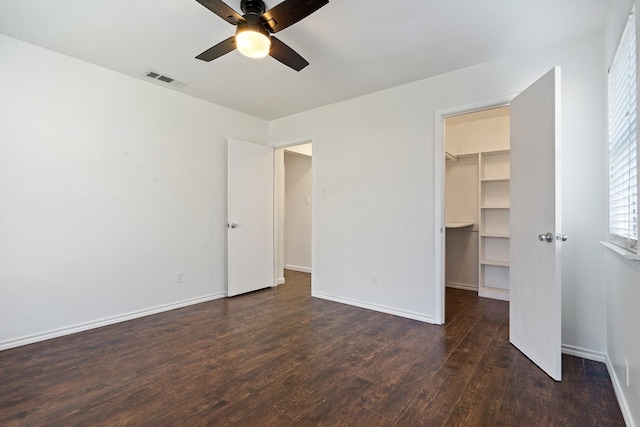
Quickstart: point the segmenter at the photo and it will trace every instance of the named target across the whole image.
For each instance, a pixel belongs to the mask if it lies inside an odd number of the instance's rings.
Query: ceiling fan
[[[285,0],[267,11],[263,0],[241,0],[240,6],[244,16],[240,14],[220,0],[195,0],[202,5],[226,21],[237,27],[235,35],[213,46],[196,57],[198,59],[209,62],[228,53],[237,48],[244,55],[253,58],[260,58],[268,55],[298,72],[309,64],[306,60],[291,48],[271,34],[283,30],[308,16],[329,2],[326,0]]]

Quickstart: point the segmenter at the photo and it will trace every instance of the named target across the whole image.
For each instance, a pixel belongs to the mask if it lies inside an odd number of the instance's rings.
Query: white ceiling
[[[246,58],[235,51],[209,63],[194,59],[200,53],[234,33],[235,28],[193,0],[0,0],[0,33],[160,85],[166,85],[143,76],[149,68],[189,84],[183,88],[167,87],[261,118],[270,120],[527,50],[539,48],[602,30],[610,0],[334,0],[302,21],[278,33],[277,37],[293,48],[311,63],[298,73],[269,57],[258,60]],[[227,4],[239,11],[240,0],[228,0]],[[266,0],[267,8],[277,5],[281,0]]]

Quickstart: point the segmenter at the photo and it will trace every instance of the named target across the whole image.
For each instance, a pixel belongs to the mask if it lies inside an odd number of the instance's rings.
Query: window
[[[637,108],[636,63],[636,36],[634,10],[630,15],[610,69],[608,78],[609,98],[609,230],[611,242],[637,254],[638,222],[637,191],[638,187],[637,168]]]

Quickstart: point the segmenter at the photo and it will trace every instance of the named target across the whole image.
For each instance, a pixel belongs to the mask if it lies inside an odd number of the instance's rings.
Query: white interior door
[[[260,289],[274,285],[274,165],[273,148],[235,139],[229,139],[228,144],[228,257],[228,278],[227,295],[232,296]]]
[[[560,138],[560,68],[556,67],[520,94],[511,102],[510,135],[511,143],[510,276],[510,342],[555,380],[561,380],[561,271],[560,255],[561,239],[556,238],[560,232],[560,164],[559,160]]]

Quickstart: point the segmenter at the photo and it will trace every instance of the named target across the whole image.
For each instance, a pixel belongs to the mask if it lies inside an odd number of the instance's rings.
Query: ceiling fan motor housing
[[[245,31],[253,31],[258,32],[264,35],[268,38],[270,38],[270,32],[264,20],[261,16],[265,11],[266,7],[263,1],[259,0],[241,0],[241,11],[245,14],[243,17],[246,22],[238,24],[236,32],[236,35]]]
[[[259,17],[265,12],[266,8],[265,3],[261,0],[242,0],[240,5],[243,13],[252,15],[256,15]],[[247,17],[245,15],[245,20]]]

